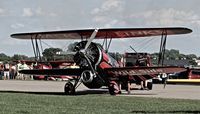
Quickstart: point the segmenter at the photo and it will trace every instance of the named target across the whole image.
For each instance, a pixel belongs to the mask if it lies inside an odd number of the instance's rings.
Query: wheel
[[[64,90],[65,94],[68,95],[74,95],[75,93],[75,89],[72,83],[71,82],[67,82],[65,85]]]
[[[120,92],[118,84],[114,81],[111,81],[109,84],[109,93],[112,95],[120,94],[118,93]]]
[[[153,83],[151,82],[147,82],[147,88],[150,90],[152,90],[153,86]]]

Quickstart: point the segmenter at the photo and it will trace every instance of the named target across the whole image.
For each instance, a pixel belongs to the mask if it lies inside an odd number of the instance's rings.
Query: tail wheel
[[[120,92],[118,84],[114,81],[111,81],[109,84],[109,93],[112,95],[120,94],[118,93]]]
[[[65,84],[64,91],[66,95],[71,95],[75,94],[75,89],[72,83],[70,82],[68,82]]]

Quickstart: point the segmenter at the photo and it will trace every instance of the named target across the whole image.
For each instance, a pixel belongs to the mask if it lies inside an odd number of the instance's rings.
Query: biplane
[[[12,34],[11,37],[21,39],[54,39],[58,40],[63,39],[73,40],[80,39],[81,41],[77,43],[74,49],[74,57],[73,59],[76,64],[79,65],[79,68],[54,69],[45,69],[21,70],[20,73],[38,75],[66,75],[74,77],[66,83],[64,87],[65,94],[74,94],[77,87],[82,83],[89,88],[99,88],[103,86],[108,86],[109,92],[112,96],[120,93],[120,89],[118,84],[121,79],[126,80],[142,81],[153,78],[154,74],[179,72],[187,70],[183,67],[167,66],[163,66],[141,67],[124,67],[120,66],[118,62],[108,54],[108,50],[113,39],[118,39],[135,38],[155,36],[162,36],[184,34],[191,33],[192,31],[191,29],[180,27],[168,27],[166,28],[117,28],[95,29],[72,30],[62,31],[36,32],[28,33],[20,33]],[[100,39],[104,40],[102,45],[101,45],[92,41],[95,39]]]

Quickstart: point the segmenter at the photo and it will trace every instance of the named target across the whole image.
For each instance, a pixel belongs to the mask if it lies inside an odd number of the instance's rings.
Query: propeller
[[[97,75],[95,69],[93,67],[91,62],[88,57],[86,53],[87,48],[88,49],[92,42],[98,32],[98,30],[100,29],[96,28],[90,37],[86,44],[84,49],[79,51],[82,52],[84,57],[86,60],[94,76],[97,76],[102,80],[105,81],[98,75]]]
[[[86,60],[88,63],[90,67],[92,67],[90,62],[89,59],[88,54],[87,56],[87,51],[90,46],[92,43],[92,41],[95,37],[99,29],[97,28],[96,28],[93,33],[92,33],[90,37],[87,41],[88,42],[84,42],[86,43],[84,47],[83,48],[80,43],[80,48],[78,45],[77,47],[77,52],[83,56]],[[81,50],[81,48],[82,48],[82,49]]]
[[[86,52],[86,51],[92,42],[96,35],[99,29],[97,27],[91,35],[85,46],[85,48],[81,50],[78,51],[81,51],[85,56]],[[57,52],[56,54],[61,55],[65,55],[72,54],[74,55],[78,52],[68,51],[59,51],[61,52]]]
[[[86,54],[86,51],[91,44],[93,39],[94,39],[99,29],[97,27],[91,35],[89,39],[86,44],[84,49],[80,50],[81,53],[82,51],[82,53],[89,65],[92,71],[94,72],[94,68],[93,68],[91,63],[89,59]]]

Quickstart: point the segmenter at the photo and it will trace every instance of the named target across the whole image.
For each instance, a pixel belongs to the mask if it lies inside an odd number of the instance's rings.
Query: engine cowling
[[[103,84],[104,86],[104,81],[103,83],[102,79],[99,78],[99,77],[92,73],[92,71],[88,70],[86,70],[82,72],[81,76],[81,80],[84,85],[89,88],[98,88],[102,87]]]
[[[93,80],[95,76],[96,75],[91,72],[93,71],[87,70],[86,70],[82,72],[81,77],[81,81],[86,84],[87,83],[91,83]]]

